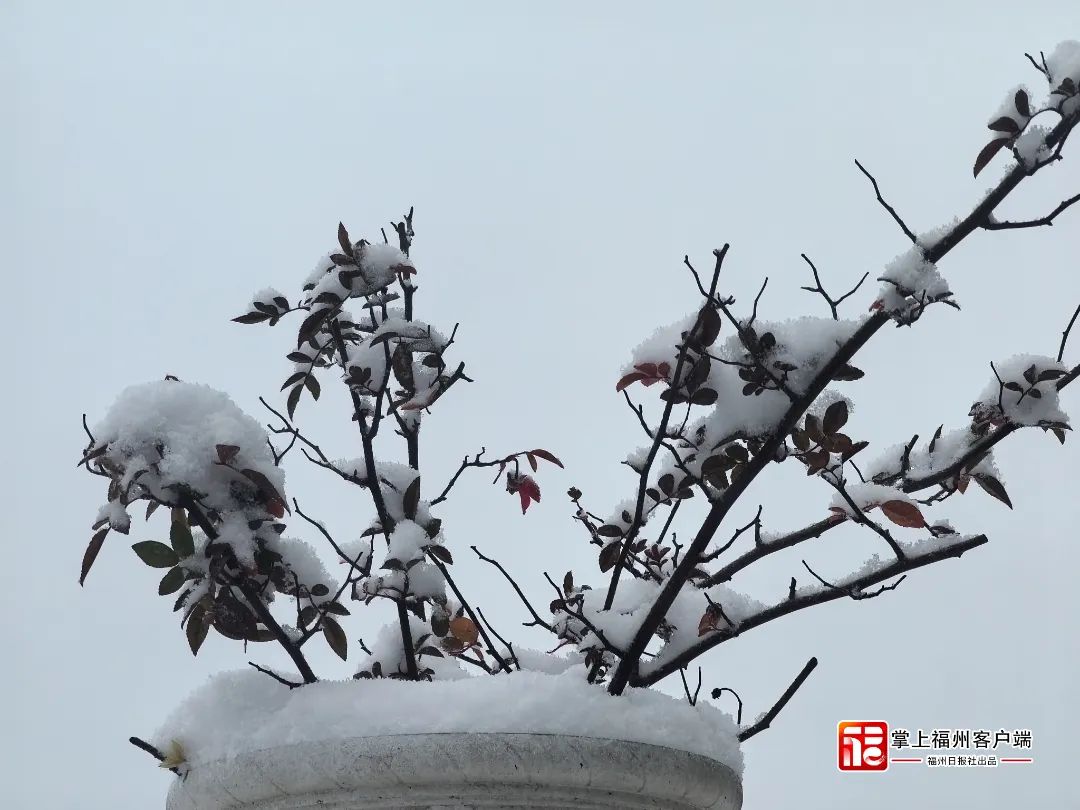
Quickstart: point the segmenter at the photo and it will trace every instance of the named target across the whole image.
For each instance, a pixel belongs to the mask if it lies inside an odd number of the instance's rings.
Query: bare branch
[[[1042,218],[1024,221],[995,221],[989,220],[982,225],[985,230],[992,230],[1019,229],[1053,225],[1053,220],[1061,213],[1080,200],[1080,193],[1060,203],[1052,212]]]
[[[706,651],[728,640],[783,616],[820,604],[847,597],[851,591],[862,591],[916,569],[951,558],[958,558],[968,551],[989,542],[984,534],[957,541],[929,552],[896,560],[855,579],[841,587],[827,587],[804,594],[792,596],[743,619],[732,630],[715,630],[682,652],[669,658],[659,655],[663,662],[643,675],[635,675],[631,683],[635,686],[649,686],[674,673]]]
[[[813,570],[804,559],[801,563],[811,575],[822,585],[831,589],[842,591],[848,596],[854,600],[861,600],[873,598],[880,595],[885,592],[894,590],[906,579],[906,575],[902,575],[897,581],[889,585],[883,585],[874,591],[867,591],[852,587],[841,587],[826,581]]]
[[[138,737],[133,736],[128,738],[129,743],[149,754],[160,762],[164,762],[166,758],[162,752],[154,746]],[[176,774],[180,773],[179,768],[174,767],[167,769]]]
[[[918,244],[918,239],[892,206],[888,203],[883,198],[877,181],[856,158],[855,162],[860,171],[869,179],[873,186],[878,201],[892,217],[913,244]]]
[[[685,695],[691,707],[696,705],[702,684],[702,669],[698,666],[698,676],[696,689],[691,694],[685,675],[685,668],[679,670]]]
[[[799,255],[808,264],[812,271],[816,285],[815,287],[803,286],[800,289],[813,293],[818,293],[823,297],[830,309],[834,320],[839,320],[838,311],[838,306],[845,300],[856,292],[869,276],[869,272],[866,272],[854,287],[838,299],[833,299],[824,288],[821,282],[817,268],[807,255],[804,253]]]
[[[1066,345],[1068,338],[1080,312],[1080,305],[1078,305],[1067,325],[1066,329],[1062,332],[1062,337],[1056,359],[1058,362],[1062,362]]]
[[[817,657],[812,657],[769,711],[756,722],[739,733],[738,737],[739,741],[743,742],[770,727],[772,722],[817,666],[818,662]]]
[[[524,626],[541,626],[550,632],[554,632],[552,625],[542,619],[533,607],[523,592],[520,587],[501,564],[495,560],[484,556],[475,545],[469,546],[481,560],[493,565],[501,572],[504,577],[511,585],[525,606],[533,617],[533,621],[524,623]]]
[[[249,661],[248,664],[255,669],[260,672],[267,675],[278,682],[288,687],[290,690],[296,688],[303,686],[305,684],[290,681],[269,670]]]
[[[428,558],[439,570],[461,605],[470,618],[489,649],[490,653],[498,664],[500,669],[506,672],[512,672],[511,668],[507,662],[499,653],[480,620],[452,578],[446,565],[429,551]]]
[[[730,692],[736,698],[738,706],[736,720],[736,724],[740,726],[742,722],[743,704],[741,696],[733,689],[729,687],[721,687],[719,688],[714,688],[711,693],[711,699],[716,700],[725,692]]]

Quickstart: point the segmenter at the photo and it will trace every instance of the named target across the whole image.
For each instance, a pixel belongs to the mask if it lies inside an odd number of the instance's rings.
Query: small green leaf
[[[173,567],[165,574],[160,583],[158,589],[158,593],[163,596],[171,594],[179,590],[187,579],[187,573],[184,568],[177,567]]]
[[[182,510],[174,510],[172,523],[170,529],[170,540],[172,548],[180,560],[193,556],[195,551],[194,540],[185,515]]]
[[[162,543],[155,541],[145,541],[132,545],[133,549],[142,561],[150,567],[159,568],[171,568],[179,562],[179,558],[172,548]]]

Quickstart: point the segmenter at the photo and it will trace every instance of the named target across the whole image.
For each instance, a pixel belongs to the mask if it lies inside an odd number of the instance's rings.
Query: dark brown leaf
[[[943,429],[943,425],[939,425],[932,437],[929,443],[928,448],[928,452],[933,455],[936,445],[937,441],[941,435]]]
[[[1028,96],[1025,90],[1021,89],[1016,92],[1014,99],[1014,103],[1017,110],[1024,118],[1031,118],[1030,106]]]
[[[853,442],[849,449],[842,453],[842,458],[845,462],[867,447],[869,443],[868,441]]]
[[[802,457],[807,464],[807,475],[813,475],[826,467],[830,460],[830,455],[825,449],[819,449],[806,454]]]
[[[343,661],[347,660],[348,648],[348,643],[346,634],[338,622],[328,615],[324,615],[322,621],[322,631],[325,638],[332,651],[340,657]]]
[[[265,313],[253,311],[231,319],[234,322],[245,324],[253,324],[262,322],[270,319],[271,316]]]
[[[599,555],[599,567],[602,572],[606,572],[612,569],[618,561],[621,551],[621,543],[614,542],[603,548]]]
[[[343,223],[339,222],[337,233],[338,241],[343,253],[348,256],[354,256],[354,250],[347,230]]]
[[[1003,116],[990,123],[988,126],[989,129],[1000,132],[1006,132],[1011,134],[1015,134],[1019,133],[1021,128],[1018,122],[1012,118],[1007,116]]]
[[[994,477],[986,474],[975,473],[972,477],[981,488],[986,492],[1003,503],[1011,509],[1013,508],[1011,500],[1001,482]]]
[[[84,553],[79,581],[80,586],[83,585],[88,574],[102,547],[105,538],[109,531],[109,527],[105,527],[94,534]]]
[[[910,528],[921,528],[926,526],[926,521],[917,505],[901,500],[894,500],[881,503],[881,509],[888,519],[897,525]]]
[[[718,395],[715,390],[708,388],[700,388],[694,392],[690,399],[690,403],[697,405],[712,405],[717,401]]]
[[[805,431],[795,427],[792,431],[791,436],[793,444],[799,451],[805,452],[809,450],[811,443],[809,437]]]
[[[303,384],[297,384],[290,392],[287,398],[287,412],[291,420],[294,417],[295,411],[304,388]]]
[[[442,545],[432,545],[428,547],[429,553],[434,557],[447,564],[453,564],[453,559],[452,554],[448,548]]]
[[[840,400],[831,404],[825,412],[822,424],[822,431],[826,434],[833,434],[840,430],[846,423],[848,419],[848,407],[846,401]]]
[[[307,316],[302,323],[298,331],[297,346],[299,348],[304,343],[314,337],[333,311],[331,308],[320,308]]]
[[[284,498],[275,488],[264,474],[254,469],[246,468],[239,471],[249,480],[253,482],[268,502],[277,504],[287,512],[291,513],[287,504]]]
[[[620,392],[630,385],[646,378],[645,374],[638,372],[631,372],[620,379],[616,386],[616,391]]]
[[[186,636],[193,655],[197,655],[199,650],[206,638],[209,630],[209,625],[207,621],[204,607],[200,603],[193,608],[187,619],[186,626]]]
[[[1010,138],[998,138],[988,143],[980,152],[975,162],[973,171],[975,178],[985,168],[1001,148],[1010,142]]]
[[[420,496],[420,476],[416,476],[410,484],[403,497],[403,512],[405,517],[410,520],[415,518],[418,507]]]
[[[217,444],[216,449],[218,460],[223,464],[228,464],[233,461],[240,450],[238,446],[226,444]]]
[[[314,375],[308,375],[303,382],[311,393],[314,400],[318,401],[321,391],[321,387],[318,381]]]
[[[705,347],[711,346],[716,340],[721,329],[722,320],[719,314],[713,306],[708,306],[703,308],[699,315],[694,336],[699,343]]]
[[[446,636],[449,631],[449,621],[447,617],[439,612],[432,616],[430,624],[433,633],[440,638]]]

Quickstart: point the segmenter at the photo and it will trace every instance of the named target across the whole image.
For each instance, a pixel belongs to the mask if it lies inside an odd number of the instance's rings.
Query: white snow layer
[[[124,469],[151,469],[156,463],[158,472],[142,474],[138,482],[153,494],[166,500],[176,496],[171,487],[184,483],[204,495],[209,506],[224,510],[236,509],[229,488],[231,482],[242,478],[238,473],[218,464],[217,444],[240,447],[232,462],[236,469],[249,468],[263,474],[283,496],[284,473],[275,465],[267,444],[267,433],[259,423],[236,406],[227,395],[208,386],[172,380],[164,380],[132,386],[124,390],[102,420],[93,430],[97,447],[109,444],[108,458]]]
[[[555,675],[533,671],[423,683],[387,679],[324,681],[290,690],[260,672],[244,670],[221,673],[199,688],[176,709],[153,739],[163,749],[174,739],[181,744],[193,766],[252,751],[284,745],[367,736],[467,732],[555,734],[621,740],[658,745],[701,755],[722,762],[741,775],[742,756],[737,739],[738,729],[730,716],[704,701],[696,706],[653,690],[631,690],[619,697],[610,696],[601,685],[589,685],[577,670]]]

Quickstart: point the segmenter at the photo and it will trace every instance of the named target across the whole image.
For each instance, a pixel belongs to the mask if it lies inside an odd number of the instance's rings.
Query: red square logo
[[[840,771],[866,771],[875,772],[888,770],[888,724],[883,721],[845,721],[838,723],[838,766]]]

